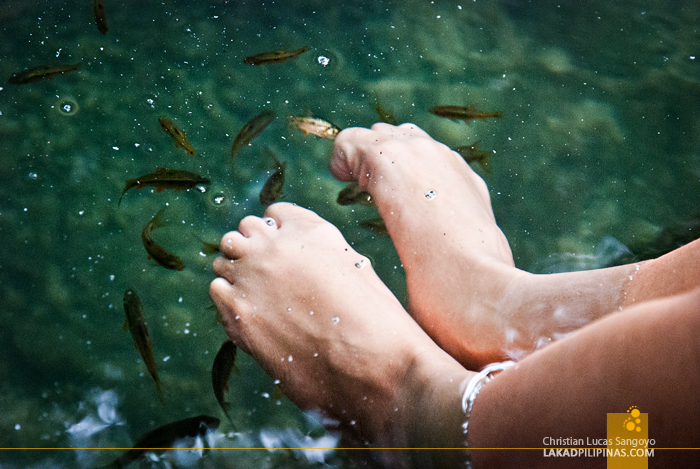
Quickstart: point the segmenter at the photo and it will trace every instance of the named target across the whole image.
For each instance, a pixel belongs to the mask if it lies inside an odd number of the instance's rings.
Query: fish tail
[[[152,223],[152,227],[153,229],[164,226],[166,223],[164,216],[165,207],[161,208],[153,218],[151,222]]]
[[[228,402],[220,402],[223,411],[228,420],[232,425],[236,431],[237,431],[229,412],[230,412],[231,408],[231,404]]]
[[[158,395],[158,397],[161,403],[165,406],[165,404],[162,387],[159,379],[156,374],[154,377]]]
[[[479,163],[482,168],[486,173],[490,173],[489,161],[490,157],[490,153],[486,153],[488,154],[479,160]]]

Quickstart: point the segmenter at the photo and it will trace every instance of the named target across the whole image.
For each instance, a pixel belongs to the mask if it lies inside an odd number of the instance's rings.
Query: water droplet
[[[239,320],[240,318],[239,314],[238,316],[237,314],[234,318],[235,320]]]
[[[261,392],[261,396],[264,398],[268,398],[270,397],[268,393],[267,392],[263,392],[262,394]]]
[[[337,324],[339,322],[340,318],[338,316],[334,316],[332,319],[333,324]]]
[[[313,355],[314,357],[318,357],[318,353],[314,353]]]
[[[269,226],[274,226],[276,223],[274,219],[267,217],[269,218],[265,218],[265,223]]]
[[[278,385],[282,382],[278,379],[276,379],[275,381],[274,379],[274,384],[277,385]]]
[[[366,260],[362,259],[361,260],[356,263],[355,262],[355,267],[360,269],[364,267],[365,263],[365,261]]]
[[[433,190],[427,190],[429,191],[425,192],[424,196],[427,200],[431,200],[437,197],[437,192]]]
[[[31,179],[35,179],[39,176],[36,173],[32,172],[31,171],[28,175],[29,178]]]
[[[315,313],[312,311],[311,310],[309,314],[312,315]]]
[[[19,430],[21,429],[21,425],[20,424],[16,424],[14,428],[16,429],[14,430]]]
[[[330,59],[328,57],[321,55],[317,58],[319,64],[320,64],[325,67],[326,66],[330,63]]]
[[[292,310],[291,306],[290,308],[289,306],[287,309],[288,312],[291,312]]]
[[[292,355],[289,355],[288,360],[290,362],[294,361],[293,360],[293,359]]]

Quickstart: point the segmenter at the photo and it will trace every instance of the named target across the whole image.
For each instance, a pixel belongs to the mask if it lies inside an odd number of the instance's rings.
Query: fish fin
[[[305,136],[308,135],[309,132],[303,129],[299,129],[302,130],[304,136],[305,134]]]

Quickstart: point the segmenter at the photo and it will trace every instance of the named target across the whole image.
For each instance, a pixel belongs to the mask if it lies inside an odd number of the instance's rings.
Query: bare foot
[[[368,441],[393,446],[400,440],[396,428],[406,428],[405,420],[412,415],[411,401],[420,396],[424,379],[415,379],[418,369],[451,369],[453,376],[465,377],[466,370],[436,346],[406,312],[398,301],[375,274],[368,260],[350,247],[336,228],[310,211],[290,204],[280,203],[268,207],[264,218],[249,216],[240,222],[238,231],[227,233],[221,240],[221,252],[224,256],[214,262],[214,271],[220,277],[211,282],[210,293],[222,314],[226,331],[236,345],[256,359],[271,376],[279,380],[285,395],[303,409],[318,408]]]
[[[440,346],[464,365],[472,369],[509,357],[520,358],[547,342],[569,332],[614,309],[623,303],[624,282],[628,281],[630,268],[624,267],[591,276],[564,274],[557,276],[535,276],[515,268],[508,243],[495,221],[486,184],[460,156],[411,123],[398,126],[375,124],[372,129],[354,128],[346,129],[337,136],[330,168],[333,175],[341,181],[357,180],[361,189],[371,193],[384,220],[406,271],[410,310],[413,317]]]

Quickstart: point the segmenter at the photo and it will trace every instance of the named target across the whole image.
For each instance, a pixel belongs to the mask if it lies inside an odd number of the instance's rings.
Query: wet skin
[[[470,374],[432,342],[404,310],[398,301],[375,274],[368,260],[350,247],[336,228],[310,211],[290,204],[278,203],[269,207],[265,213],[266,218],[246,217],[240,222],[238,231],[227,233],[221,240],[221,257],[214,262],[214,272],[221,277],[211,282],[210,293],[221,313],[226,331],[236,345],[254,357],[273,378],[279,379],[282,390],[291,400],[304,409],[317,408],[346,425],[353,420],[350,431],[373,443],[389,437],[388,446],[396,443],[388,428],[407,416],[412,406],[400,394],[399,382],[412,388],[423,386],[423,368],[431,375],[442,369],[442,380],[462,381]]]
[[[674,328],[700,333],[698,302],[700,275],[700,241],[653,261],[590,272],[536,276],[514,268],[507,242],[494,221],[485,184],[471,171],[461,157],[411,124],[395,127],[379,123],[371,129],[347,129],[338,135],[330,171],[341,181],[358,180],[361,189],[371,192],[406,268],[412,315],[436,342],[428,338],[371,270],[367,260],[352,250],[335,228],[311,212],[285,203],[269,206],[265,218],[248,217],[241,221],[238,231],[225,234],[220,245],[223,256],[213,266],[218,276],[209,291],[220,309],[229,337],[280,381],[286,395],[303,409],[318,408],[356,435],[380,446],[457,447],[463,444],[460,415],[460,385],[475,376],[452,359],[444,350],[468,367],[512,354],[515,343],[525,359],[487,386],[475,404],[469,438],[481,446],[503,446],[498,435],[532,437],[532,416],[519,425],[510,418],[525,409],[542,413],[557,397],[560,408],[574,408],[596,386],[598,398],[566,424],[571,428],[587,428],[596,412],[602,413],[619,398],[618,386],[600,380],[600,374],[589,373],[605,359],[607,372],[619,377],[632,370],[634,383],[648,383],[662,369],[671,370],[676,379],[667,400],[678,396],[687,408],[687,392],[696,390],[700,374],[684,375],[657,351],[670,349],[678,338]],[[639,329],[630,342],[615,332],[634,328],[640,318],[665,310],[659,321]],[[532,355],[537,337],[583,329]],[[653,410],[654,387],[633,387],[628,398],[644,399]],[[539,427],[541,434],[559,434],[566,429],[550,418]],[[436,452],[432,458],[458,464],[462,453]],[[700,354],[697,346],[683,348],[687,361]],[[574,365],[554,373],[551,364],[563,361]],[[638,346],[641,353],[629,355],[630,345]],[[402,465],[404,455],[390,452]],[[604,351],[593,357],[582,350]],[[680,434],[664,427],[671,439]],[[647,303],[667,295],[679,296]],[[665,318],[678,318],[680,326]]]

